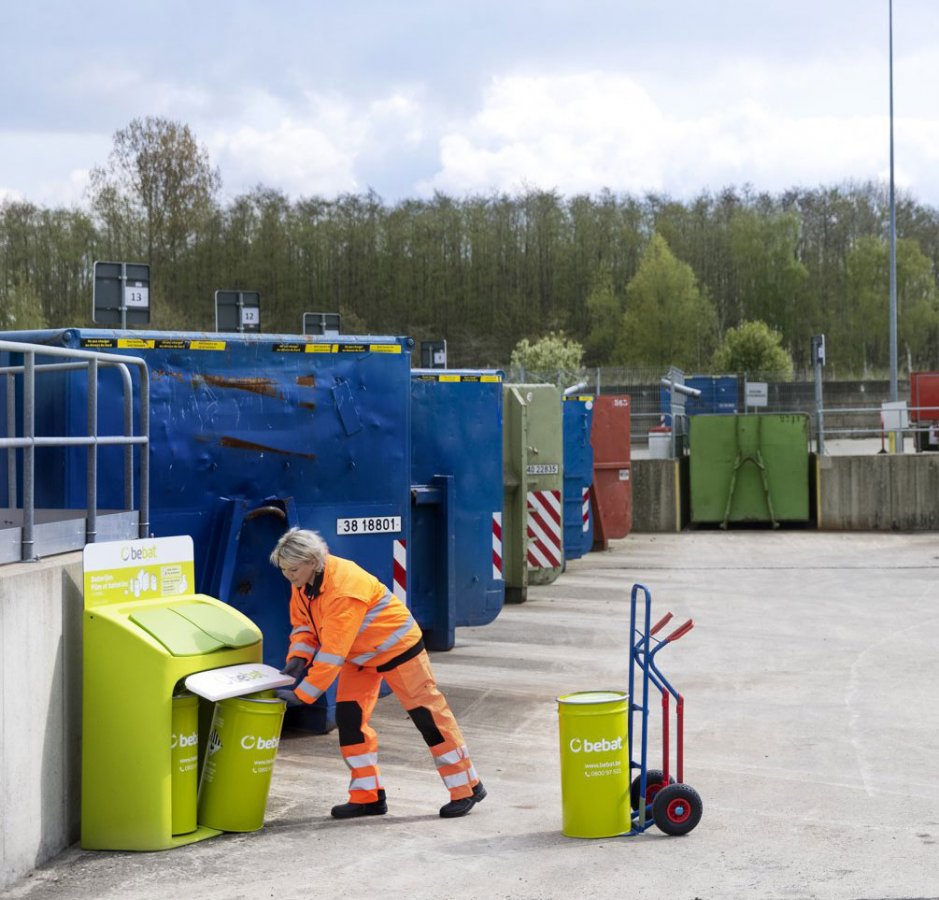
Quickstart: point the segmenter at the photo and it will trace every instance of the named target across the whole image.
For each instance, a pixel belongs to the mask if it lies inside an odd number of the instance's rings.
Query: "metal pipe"
[[[133,437],[133,387],[130,373],[126,366],[122,364],[116,368],[123,380],[124,437]],[[124,510],[133,510],[133,445],[126,443],[123,456],[124,468]]]
[[[6,378],[6,399],[7,433],[9,437],[16,437],[15,410],[15,402],[16,380],[14,375],[8,374]],[[8,505],[11,510],[17,508],[17,475],[15,450],[11,448],[7,453],[7,469]]]
[[[145,438],[139,455],[140,463],[139,535],[142,538],[149,537],[149,487],[150,483],[149,462],[150,394],[149,368],[143,360],[139,360],[140,396],[139,412],[140,419],[139,426],[141,435]]]
[[[141,435],[128,437],[121,435],[106,435],[102,436],[68,437],[42,436],[30,438],[23,437],[17,438],[0,438],[0,449],[7,448],[72,446],[82,447],[96,444],[100,446],[109,445],[117,445],[122,446],[126,444],[141,445],[148,443],[148,437]]]
[[[97,439],[88,446],[86,457],[86,483],[87,487],[86,508],[86,543],[94,543],[97,535],[97,490],[98,446]],[[88,362],[87,373],[87,432],[97,438],[98,420],[97,398],[98,376],[98,369],[97,358]]]
[[[34,498],[35,450],[31,444],[24,447],[23,460],[23,514],[21,560],[34,560],[34,529],[35,509]],[[28,350],[24,355],[24,382],[23,427],[24,437],[35,438],[35,391],[34,376],[35,354]]]

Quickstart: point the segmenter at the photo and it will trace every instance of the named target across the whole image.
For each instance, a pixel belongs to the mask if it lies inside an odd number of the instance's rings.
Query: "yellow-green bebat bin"
[[[220,831],[200,825],[184,833],[173,833],[191,825],[196,779],[177,779],[175,800],[173,788],[173,700],[185,678],[192,673],[262,660],[262,633],[250,619],[217,599],[191,592],[194,582],[191,539],[185,536],[88,545],[85,549],[83,643],[82,846],[87,849],[132,850],[161,850],[215,836]],[[212,704],[199,699],[199,760],[203,759],[209,728],[200,722],[212,713]],[[192,707],[183,729],[187,742],[192,740]]]

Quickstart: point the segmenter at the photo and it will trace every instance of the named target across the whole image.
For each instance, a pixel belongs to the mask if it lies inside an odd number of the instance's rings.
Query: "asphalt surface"
[[[489,796],[463,819],[441,820],[436,811],[447,798],[417,732],[392,696],[380,700],[376,716],[390,813],[383,817],[341,822],[329,818],[331,804],[344,801],[347,776],[335,736],[286,735],[276,764],[265,826],[259,833],[223,836],[159,853],[92,852],[73,847],[2,893],[3,898],[93,900],[248,900],[322,897],[517,898],[939,898],[939,541],[934,534],[843,534],[755,530],[632,536],[573,562],[555,584],[531,589],[527,603],[508,607],[487,627],[457,629],[457,648],[432,655],[439,682],[452,703]],[[668,838],[654,827],[638,836],[585,840],[562,835],[557,695],[578,690],[626,689],[629,595],[636,581],[650,587],[654,617],[670,610],[678,621],[693,617],[696,627],[658,657],[669,678],[686,697],[685,778],[703,797],[704,816],[689,836]],[[653,712],[652,763],[657,759],[657,715]]]

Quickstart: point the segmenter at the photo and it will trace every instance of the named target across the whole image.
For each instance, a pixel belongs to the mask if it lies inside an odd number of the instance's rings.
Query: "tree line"
[[[45,208],[23,199],[0,202],[0,322],[5,329],[92,326],[92,273],[94,260],[150,262],[152,327],[161,330],[206,331],[214,327],[214,291],[221,289],[259,291],[263,332],[299,334],[304,312],[339,312],[345,334],[408,334],[417,340],[446,339],[451,366],[505,366],[519,341],[559,331],[584,345],[586,365],[678,366],[707,373],[727,333],[749,322],[761,322],[777,333],[797,368],[808,368],[812,334],[825,333],[829,366],[845,377],[886,372],[889,361],[889,212],[885,190],[874,182],[789,190],[776,195],[734,186],[681,201],[654,193],[641,196],[606,191],[567,197],[548,189],[456,197],[443,194],[386,204],[374,191],[331,197],[291,197],[262,185],[229,201],[220,200],[222,177],[186,125],[148,117],[115,134],[111,156],[92,172],[87,208]],[[898,339],[901,368],[935,368],[939,362],[939,211],[901,193],[896,206]]]

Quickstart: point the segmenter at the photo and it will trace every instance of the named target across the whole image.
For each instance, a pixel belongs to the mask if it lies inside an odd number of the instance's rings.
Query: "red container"
[[[910,401],[909,405],[910,421],[919,426],[914,436],[917,451],[930,450],[939,450],[939,372],[910,372]]]
[[[628,536],[632,523],[630,398],[625,395],[598,395],[594,401],[591,440],[594,457],[593,483],[590,490],[591,504],[594,522],[594,550],[607,549],[610,540]]]

